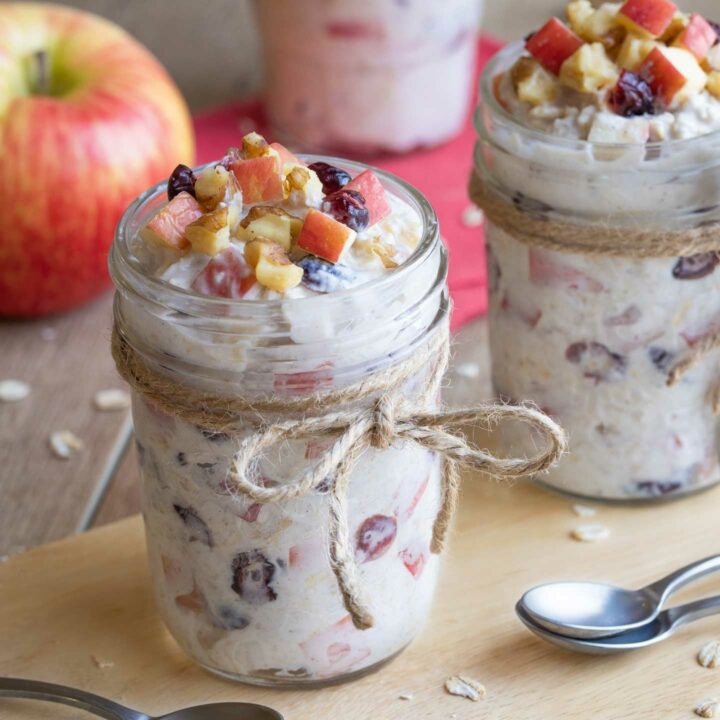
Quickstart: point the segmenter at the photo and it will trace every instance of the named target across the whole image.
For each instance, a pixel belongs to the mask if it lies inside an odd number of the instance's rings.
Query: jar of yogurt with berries
[[[638,0],[594,6],[585,0],[569,3],[566,20],[554,18],[525,41],[502,50],[488,65],[481,82],[481,103],[476,116],[478,134],[471,194],[485,210],[490,282],[490,333],[494,385],[501,396],[531,398],[566,427],[570,440],[570,456],[544,480],[550,487],[580,496],[621,501],[657,500],[682,496],[718,483],[718,360],[715,341],[720,330],[720,38],[720,28],[698,14],[681,12],[670,0]]]
[[[452,138],[461,130],[470,106],[476,54],[476,36],[480,19],[482,0],[370,0],[360,3],[349,0],[256,0],[255,8],[264,47],[267,109],[271,123],[284,142],[304,150],[341,153],[353,156],[382,152],[403,153],[417,148],[436,145]]]
[[[404,397],[420,397],[435,363],[434,349],[447,331],[446,255],[432,208],[416,190],[399,180],[356,163],[301,159],[253,134],[222,160],[197,171],[178,167],[168,184],[151,188],[128,209],[118,228],[110,263],[115,286],[116,355],[134,386],[133,414],[142,475],[142,501],[153,582],[160,611],[174,638],[202,667],[229,678],[265,685],[323,684],[369,672],[399,653],[419,633],[429,614],[438,574],[438,557],[430,552],[433,524],[440,505],[440,468],[436,454],[410,442],[365,450],[353,468],[346,489],[346,540],[373,621],[358,629],[343,601],[328,549],[329,507],[335,475],[302,494],[277,503],[253,502],[237,490],[232,472],[240,443],[260,427],[304,416],[298,398],[320,398],[367,381],[369,394],[377,375],[424,353],[428,361],[395,389]],[[253,481],[261,488],[281,488],[320,461],[333,445],[333,438],[296,439],[284,437],[252,461]],[[246,400],[245,413],[222,431],[211,407],[241,396]],[[270,398],[278,405],[258,416],[257,407]],[[349,409],[373,401],[370,397],[349,402]],[[435,408],[436,396],[426,399],[423,410]]]

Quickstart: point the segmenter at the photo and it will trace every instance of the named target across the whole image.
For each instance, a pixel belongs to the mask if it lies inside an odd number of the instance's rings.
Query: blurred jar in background
[[[473,94],[476,39],[483,0],[269,0],[256,0],[255,7],[265,51],[266,97],[270,122],[279,138],[296,149],[365,156],[384,152],[401,153],[447,141],[461,131]]]

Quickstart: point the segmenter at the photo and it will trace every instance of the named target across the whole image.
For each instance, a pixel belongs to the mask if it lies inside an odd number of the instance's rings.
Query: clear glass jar
[[[429,552],[433,522],[441,501],[438,456],[411,443],[366,451],[353,469],[348,488],[349,524],[363,588],[376,624],[368,630],[356,630],[343,604],[328,556],[328,510],[326,490],[281,503],[256,504],[245,500],[228,486],[228,472],[244,431],[232,436],[210,431],[161,412],[150,402],[135,393],[132,410],[142,475],[142,501],[151,571],[158,606],[168,628],[185,651],[206,669],[231,679],[265,685],[329,684],[371,671],[400,652],[418,633],[428,617],[437,580],[439,558]],[[416,354],[446,328],[448,319],[447,262],[433,210],[416,189],[377,170],[388,191],[398,195],[416,209],[424,223],[423,237],[414,255],[394,272],[353,289],[316,297],[275,301],[239,301],[199,296],[145,275],[130,251],[130,242],[149,217],[165,200],[163,184],[150,189],[130,207],[119,224],[109,263],[117,290],[114,309],[116,329],[149,366],[178,382],[219,395],[253,397],[263,395],[288,396],[345,387]],[[258,472],[264,486],[285,484],[315,462],[329,442],[290,440],[259,458]],[[413,396],[424,381],[422,372],[401,390]],[[356,174],[367,166],[323,158]],[[254,429],[249,415],[247,433]]]
[[[703,337],[720,329],[720,273],[715,252],[696,256],[640,258],[566,252],[527,245],[489,221],[485,223],[490,280],[490,334],[494,386],[499,395],[530,399],[558,419],[570,435],[570,455],[543,480],[552,487],[579,496],[627,501],[677,497],[719,482],[718,424],[707,395],[718,374],[716,352],[707,356],[674,387],[667,387],[668,370]],[[636,230],[685,230],[720,221],[720,132],[693,139],[642,145],[604,145],[552,136],[522,127],[500,106],[493,92],[493,79],[512,65],[522,49],[517,43],[501,51],[486,68],[481,83],[481,103],[475,118],[479,138],[475,153],[475,170],[489,190],[531,217],[579,225]]]
[[[354,156],[384,152],[403,153],[422,146],[433,146],[452,138],[462,129],[470,104],[481,6],[480,0],[369,0],[358,4],[355,0],[256,0],[255,7],[264,46],[267,109],[274,129],[288,145],[315,152],[331,152]]]

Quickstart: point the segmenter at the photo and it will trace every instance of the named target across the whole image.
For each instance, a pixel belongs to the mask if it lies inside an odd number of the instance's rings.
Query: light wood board
[[[531,636],[515,618],[512,607],[523,590],[533,584],[558,578],[603,579],[633,586],[655,579],[671,569],[720,549],[717,518],[720,492],[714,491],[674,504],[641,508],[600,507],[597,519],[611,527],[610,539],[596,544],[582,544],[569,539],[568,532],[577,522],[569,501],[530,486],[502,487],[481,478],[465,477],[462,504],[430,626],[402,656],[378,673],[348,685],[317,691],[276,691],[246,687],[217,679],[191,664],[163,629],[150,598],[140,517],[136,517],[20,555],[0,564],[0,673],[77,685],[154,714],[199,702],[237,699],[266,703],[278,708],[290,720],[341,718],[345,720],[413,720],[420,718],[523,720],[631,720],[692,718],[695,702],[720,693],[720,670],[705,670],[694,661],[698,649],[708,639],[720,636],[720,617],[707,619],[687,628],[665,644],[634,654],[605,658],[572,655],[549,646]],[[0,699],[0,719],[81,718],[76,711]],[[487,687],[487,698],[478,704],[443,693],[444,678],[460,671],[481,680]],[[698,584],[693,594],[720,592],[719,578]],[[101,670],[93,663],[92,656],[115,665]],[[398,699],[402,693],[413,693],[413,701]]]

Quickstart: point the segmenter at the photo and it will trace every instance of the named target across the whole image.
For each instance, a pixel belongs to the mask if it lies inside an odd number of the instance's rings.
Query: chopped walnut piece
[[[695,714],[703,718],[713,718],[717,716],[720,708],[720,703],[717,699],[713,698],[704,700],[697,704],[694,710]]]
[[[83,449],[84,443],[76,435],[68,430],[54,432],[50,435],[49,442],[51,448],[55,455],[62,459],[69,459],[75,452]]]
[[[697,660],[700,665],[707,668],[720,668],[720,641],[716,640],[712,640],[704,644],[697,656]]]

